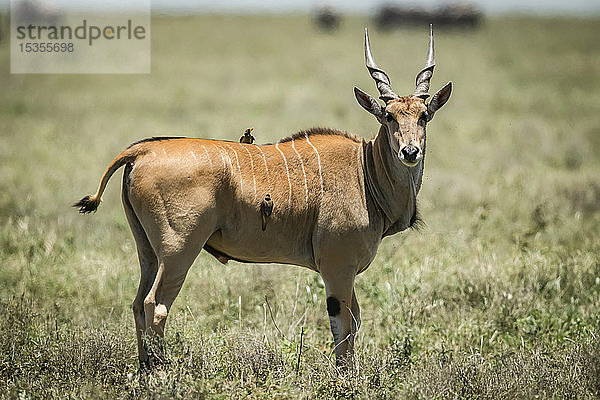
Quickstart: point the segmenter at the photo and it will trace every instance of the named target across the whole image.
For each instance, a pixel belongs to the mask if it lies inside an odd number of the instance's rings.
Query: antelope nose
[[[402,154],[405,160],[409,162],[414,162],[416,159],[419,152],[419,149],[415,146],[409,145],[404,147],[401,151]]]

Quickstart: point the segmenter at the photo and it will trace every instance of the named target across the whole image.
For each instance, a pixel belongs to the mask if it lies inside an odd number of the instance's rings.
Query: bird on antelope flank
[[[265,231],[268,220],[268,217],[270,217],[272,213],[273,209],[273,203],[270,194],[266,194],[265,198],[262,203],[261,202],[260,208],[262,219],[262,230]]]

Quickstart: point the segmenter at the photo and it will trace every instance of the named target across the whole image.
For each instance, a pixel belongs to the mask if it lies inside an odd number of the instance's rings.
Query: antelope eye
[[[386,112],[385,117],[388,122],[390,122],[394,121],[394,117],[390,113]]]

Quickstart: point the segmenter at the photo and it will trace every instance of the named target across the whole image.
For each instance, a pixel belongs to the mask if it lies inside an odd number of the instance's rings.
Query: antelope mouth
[[[419,162],[420,161],[410,162],[407,161],[403,159],[401,160],[404,165],[408,167],[415,167]]]
[[[406,158],[401,154],[398,154],[398,157],[403,164],[408,167],[412,167],[416,166],[420,162],[422,158],[421,156],[417,156],[415,159],[411,160],[410,160]]]

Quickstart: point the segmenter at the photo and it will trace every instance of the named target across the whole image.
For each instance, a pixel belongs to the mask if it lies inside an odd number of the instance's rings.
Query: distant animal
[[[250,144],[254,143],[255,139],[251,134],[254,128],[249,128],[245,130],[244,135],[240,137],[239,142],[239,143],[243,143]]]
[[[132,144],[114,159],[103,174],[97,191],[74,204],[82,214],[96,211],[108,181],[116,170],[123,166],[122,203],[137,246],[141,272],[139,288],[132,305],[137,335],[139,359],[142,366],[153,365],[160,357],[148,350],[146,339],[162,338],[168,314],[190,267],[202,248],[222,262],[232,260],[248,263],[277,263],[304,266],[319,273],[325,285],[327,311],[334,340],[337,364],[346,365],[352,358],[355,335],[361,323],[360,310],[354,287],[355,277],[370,265],[383,238],[414,226],[418,219],[416,198],[422,183],[426,139],[426,125],[449,99],[452,87],[451,81],[426,101],[435,64],[432,29],[430,35],[426,65],[417,75],[414,93],[401,97],[391,89],[389,76],[375,64],[365,28],[365,55],[367,68],[376,83],[382,104],[355,86],[354,93],[359,104],[376,118],[380,125],[378,133],[369,141],[335,129],[315,128],[293,134],[274,144],[260,145],[217,140],[159,137],[146,139]]]
[[[335,9],[331,7],[326,6],[317,10],[316,14],[314,15],[313,20],[316,26],[321,30],[327,32],[333,32],[339,28],[341,20],[341,16]]]
[[[419,26],[426,21],[435,23],[439,27],[463,29],[473,29],[477,28],[482,24],[484,15],[476,5],[465,2],[450,2],[450,4],[441,5],[435,8],[425,8],[413,5],[384,5],[377,11],[374,17],[374,22],[379,29],[386,30],[397,28],[415,26]]]

